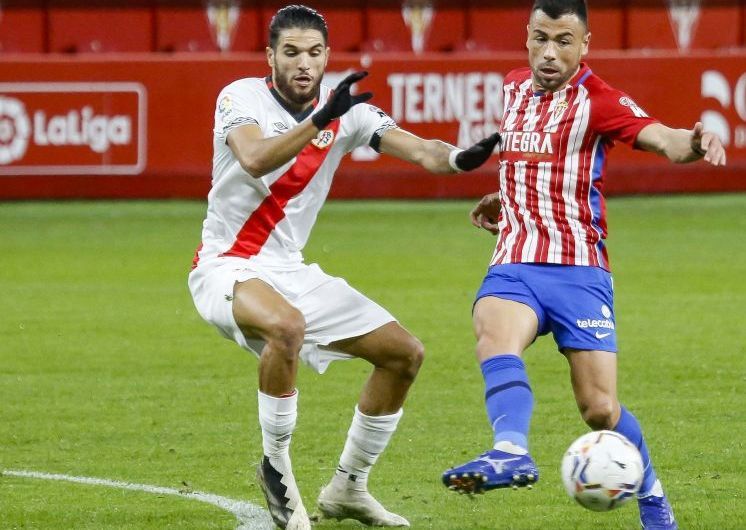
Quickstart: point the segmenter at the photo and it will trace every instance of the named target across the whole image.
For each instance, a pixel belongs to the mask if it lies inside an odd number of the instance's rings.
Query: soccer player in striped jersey
[[[678,164],[702,159],[715,166],[725,165],[726,157],[720,140],[697,123],[691,130],[673,129],[648,116],[630,97],[600,80],[582,60],[591,42],[584,0],[535,0],[529,19],[527,44],[530,67],[511,71],[504,80],[504,112],[500,131],[503,137],[499,167],[499,192],[485,196],[472,211],[472,223],[497,235],[497,246],[474,306],[473,320],[477,341],[476,351],[486,385],[486,407],[494,434],[494,447],[472,461],[444,472],[442,479],[446,486],[464,493],[510,486],[529,486],[538,479],[538,470],[528,451],[528,435],[533,399],[522,356],[538,335],[551,333],[569,363],[572,387],[582,417],[592,429],[612,429],[626,436],[640,449],[646,468],[638,500],[642,525],[646,530],[678,528],[673,513],[654,470],[638,420],[618,402],[616,340],[612,282],[604,239],[606,235],[605,203],[602,195],[607,154],[616,141],[659,154]]]
[[[496,134],[463,151],[438,140],[424,140],[398,128],[387,114],[366,102],[372,94],[351,95],[351,87],[366,74],[352,73],[332,91],[321,83],[329,55],[326,23],[320,14],[306,6],[290,5],[278,11],[271,22],[267,55],[271,76],[242,79],[228,85],[219,96],[215,113],[213,179],[200,244],[188,282],[198,312],[224,336],[259,355],[258,417],[262,432],[264,456],[256,472],[274,521],[279,527],[295,530],[311,529],[291,466],[289,446],[296,422],[298,394],[296,376],[299,359],[323,374],[331,360],[358,357],[370,362],[374,368],[359,398],[335,476],[319,495],[318,506],[325,517],[354,519],[376,526],[410,526],[405,518],[388,511],[369,494],[367,484],[369,472],[397,427],[403,402],[423,360],[423,346],[390,313],[339,278],[328,276],[316,264],[305,264],[301,253],[343,155],[364,144],[437,173],[453,173],[478,167],[490,157],[500,136]]]

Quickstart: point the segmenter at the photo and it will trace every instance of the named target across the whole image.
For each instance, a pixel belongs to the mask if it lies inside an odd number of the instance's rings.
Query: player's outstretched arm
[[[726,154],[720,138],[710,132],[705,132],[701,122],[697,122],[693,129],[673,129],[659,123],[649,125],[642,129],[638,135],[636,142],[636,146],[644,150],[657,153],[667,157],[671,161],[677,163],[688,163],[704,158],[705,161],[715,166],[724,166],[726,162]]]
[[[259,126],[252,124],[236,128],[229,132],[227,142],[243,169],[253,177],[258,178],[278,168],[292,159],[325,127],[334,119],[341,117],[354,105],[367,101],[372,97],[372,92],[353,96],[349,93],[351,86],[366,76],[368,72],[355,72],[340,82],[323,107],[306,120],[283,135],[265,139]]]
[[[470,171],[479,167],[487,161],[501,139],[498,132],[478,142],[466,150],[459,149],[441,140],[425,140],[403,129],[395,128],[385,132],[380,143],[381,152],[418,165],[433,173],[454,173],[464,171]]]

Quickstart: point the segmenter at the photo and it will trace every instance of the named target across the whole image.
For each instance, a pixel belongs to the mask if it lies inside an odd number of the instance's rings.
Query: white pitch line
[[[138,491],[154,494],[176,496],[196,500],[210,504],[229,512],[237,518],[239,524],[236,530],[271,530],[275,527],[268,512],[258,506],[251,503],[202,492],[184,492],[171,488],[88,477],[80,477],[61,474],[53,474],[40,472],[19,470],[1,470],[0,476],[9,476],[23,478],[63,481],[89,485],[103,486],[127,490]]]

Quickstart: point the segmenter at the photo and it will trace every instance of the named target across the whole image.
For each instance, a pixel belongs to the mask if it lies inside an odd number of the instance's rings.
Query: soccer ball
[[[644,470],[640,453],[632,443],[622,435],[613,431],[603,430],[584,434],[572,443],[563,457],[561,471],[564,485],[569,495],[585,508],[595,511],[609,511],[626,503],[636,495],[642,483]]]

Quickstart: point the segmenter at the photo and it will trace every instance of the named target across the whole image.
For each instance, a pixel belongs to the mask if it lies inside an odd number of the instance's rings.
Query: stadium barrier
[[[266,58],[257,54],[175,54],[168,56],[137,54],[58,56],[5,56],[0,71],[0,199],[71,198],[119,198],[204,197],[209,189],[214,108],[218,90],[236,78],[267,75]],[[663,52],[636,53],[594,53],[588,64],[610,84],[628,92],[642,108],[671,126],[689,128],[700,119],[728,144],[728,168],[715,170],[703,163],[676,166],[659,157],[620,146],[611,153],[606,190],[608,194],[722,191],[746,190],[746,53],[694,53],[677,57]],[[495,130],[503,109],[501,85],[505,73],[526,63],[525,54],[454,53],[413,56],[409,54],[334,54],[325,79],[331,87],[351,70],[364,68],[370,72],[360,89],[374,91],[374,103],[387,112],[403,127],[420,136],[441,139],[465,147]],[[494,162],[467,176],[432,176],[412,166],[366,149],[358,149],[340,166],[331,195],[340,198],[380,197],[397,198],[475,197],[496,188],[496,174]]]

